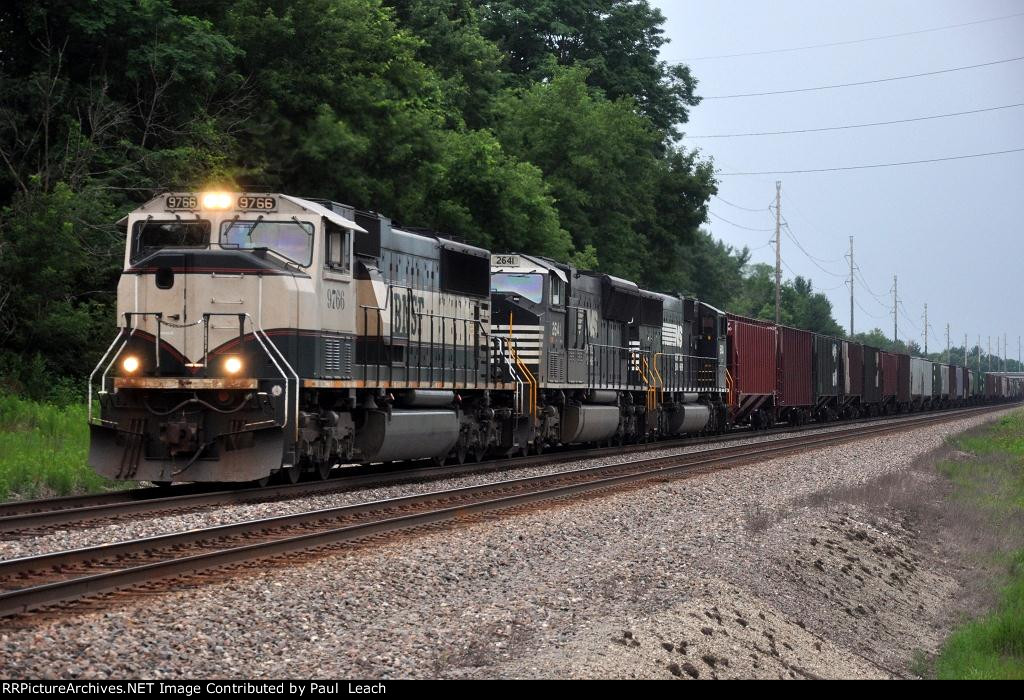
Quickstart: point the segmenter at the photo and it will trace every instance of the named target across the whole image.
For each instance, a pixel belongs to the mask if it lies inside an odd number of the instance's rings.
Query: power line
[[[1024,60],[1024,56],[1017,57],[976,64],[914,74],[902,75],[870,80],[839,84],[753,93],[748,93],[712,96],[701,96],[705,100],[728,99],[789,94],[858,86],[925,77],[1009,63]]]
[[[783,218],[784,224],[783,228],[788,236],[805,256],[820,270],[834,277],[845,278],[845,275],[837,274],[826,269],[819,264],[818,259],[811,255],[807,251],[796,237],[791,228],[790,224]]]
[[[771,232],[773,229],[754,228],[741,225],[731,221],[719,215],[714,212],[709,210],[709,214],[718,219],[726,223],[736,227],[742,229],[755,232]]]
[[[880,319],[884,318],[888,314],[876,315],[869,312],[861,305],[860,301],[855,299],[855,303],[858,308],[866,315],[872,318],[876,319]]]
[[[692,139],[702,139],[769,136],[823,132],[861,128],[908,123],[975,114],[1020,107],[1024,106],[1024,103],[1011,104],[979,109],[943,114],[877,122],[791,130],[708,135],[686,135]]]
[[[855,275],[857,279],[868,293],[870,294],[874,301],[884,308],[890,308],[888,304],[882,301],[883,297],[875,293],[870,287],[864,279],[859,267],[855,270]]]
[[[817,173],[858,170],[924,164],[992,156],[1021,152],[1024,148],[1016,148],[997,151],[936,158],[920,160],[838,167],[781,171],[741,172],[717,173],[718,176],[752,176],[775,175]]]
[[[814,289],[813,279],[808,276],[801,275],[794,270],[785,260],[786,259],[780,257],[780,260],[783,266],[792,274],[794,278],[799,277],[809,282],[811,286],[811,293],[824,293],[834,291],[844,286],[844,283],[832,288],[824,289]]]
[[[757,212],[757,213],[766,211],[768,209],[766,207],[758,208],[750,208],[738,205],[731,202],[715,194],[714,197],[720,201],[726,204],[739,210],[751,212]]]
[[[793,199],[792,194],[789,197],[789,205],[799,216],[803,218],[811,228],[813,233],[821,238],[820,229],[803,211],[796,203]],[[837,264],[842,262],[843,258],[835,259],[825,259],[808,255],[823,264]],[[787,220],[785,225],[789,225]]]
[[[841,262],[841,259],[823,259],[808,253],[795,238],[795,234],[792,230],[790,225],[785,217],[782,218],[785,226],[788,230],[788,234],[793,239],[808,258],[823,264],[833,264]]]
[[[837,278],[845,278],[845,275],[835,273],[825,268],[812,256],[808,253],[794,236],[788,223],[785,223],[783,227],[787,235],[816,267],[823,272]]]
[[[1024,12],[950,25],[899,33],[869,37],[858,39],[801,46],[788,48],[772,49],[730,54],[696,57],[683,60],[685,61],[711,60],[783,53],[855,44],[916,35],[970,26],[1024,16]]]
[[[920,327],[912,320],[906,310],[902,300],[898,300],[898,304],[900,311],[904,318],[915,330],[920,331]]]

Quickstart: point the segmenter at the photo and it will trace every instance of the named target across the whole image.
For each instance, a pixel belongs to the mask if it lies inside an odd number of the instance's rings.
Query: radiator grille
[[[350,339],[340,338],[324,338],[323,343],[323,373],[324,377],[351,378],[352,372],[352,343]]]

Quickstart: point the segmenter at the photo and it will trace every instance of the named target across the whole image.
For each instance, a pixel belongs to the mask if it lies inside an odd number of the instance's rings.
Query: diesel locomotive
[[[723,431],[740,424],[757,428],[779,421],[825,420],[872,411],[868,386],[882,387],[883,363],[875,350],[875,377],[853,367],[839,341],[821,344],[832,356],[811,373],[812,342],[766,323],[742,321],[696,299],[644,290],[627,280],[526,253],[494,254],[433,231],[399,226],[385,216],[334,202],[275,193],[177,192],[156,196],[118,222],[126,235],[123,271],[117,289],[118,332],[89,379],[90,466],[106,477],[129,480],[266,483],[271,477],[293,482],[303,475],[326,479],[334,465],[422,460],[466,462],[494,455],[537,453],[552,445],[611,444]],[[966,374],[948,374],[950,385],[935,403],[962,401]],[[1020,388],[1003,381],[998,389],[1008,395]],[[811,383],[819,371],[832,389]],[[794,353],[807,357],[788,368]],[[850,386],[866,387],[854,398]]]

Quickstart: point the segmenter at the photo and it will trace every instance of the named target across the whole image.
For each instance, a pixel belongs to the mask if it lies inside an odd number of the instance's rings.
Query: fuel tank
[[[566,444],[598,441],[608,439],[614,435],[618,427],[620,419],[620,412],[618,406],[596,405],[571,405],[566,407],[561,423],[562,431],[561,441]]]
[[[672,410],[665,412],[668,433],[673,435],[697,433],[705,430],[710,418],[710,409],[707,405],[695,404],[678,405]]]
[[[459,436],[459,422],[455,411],[423,409],[394,409],[389,412],[378,410],[368,410],[363,425],[356,430],[355,446],[358,451],[358,459],[364,462],[397,461],[446,456],[455,445]]]

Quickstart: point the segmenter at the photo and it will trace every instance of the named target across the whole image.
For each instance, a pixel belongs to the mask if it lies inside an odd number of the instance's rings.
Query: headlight
[[[240,358],[233,356],[227,358],[224,364],[224,368],[227,373],[233,375],[238,373],[241,371],[243,364]]]
[[[220,192],[209,192],[202,195],[202,204],[204,209],[227,209],[231,207],[231,194]]]
[[[125,372],[131,374],[137,371],[140,364],[138,358],[134,356],[127,356],[122,363],[122,367]]]

